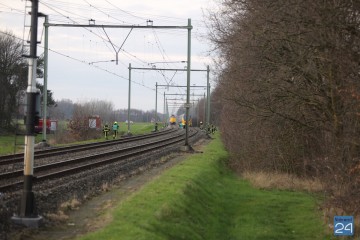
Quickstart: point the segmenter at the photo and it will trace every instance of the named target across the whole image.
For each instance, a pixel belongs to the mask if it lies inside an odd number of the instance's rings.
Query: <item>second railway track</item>
[[[170,129],[166,130],[153,133],[135,136],[120,138],[120,139],[105,141],[86,144],[73,145],[69,146],[61,147],[54,147],[43,150],[38,150],[34,152],[35,159],[54,156],[58,154],[78,152],[81,151],[86,151],[90,149],[106,147],[107,146],[111,146],[128,142],[138,141],[138,140],[151,138],[155,136],[159,136],[169,134],[176,131],[176,129]],[[0,166],[5,165],[23,162],[24,154],[22,153],[15,154],[7,155],[0,156]]]
[[[83,156],[73,157],[65,160],[34,167],[35,184],[50,179],[60,177],[76,173],[88,169],[94,168],[115,162],[122,162],[122,164],[127,165],[136,164],[136,162],[125,162],[128,158],[142,155],[161,148],[174,144],[179,143],[184,140],[184,131],[173,131],[168,130],[156,135],[152,134],[152,138],[157,137],[157,140],[142,143],[138,143],[141,138],[131,138],[134,143],[132,146],[120,147],[116,149],[95,152],[90,154],[84,154]],[[22,170],[14,170],[16,171],[11,171],[0,174],[0,192],[6,192],[19,190],[23,182],[22,178],[23,172]],[[65,150],[57,153],[58,155],[67,154],[67,150]],[[197,130],[191,130],[190,137],[196,134]],[[112,144],[117,141],[107,141]],[[95,149],[91,145],[90,148]],[[85,150],[77,150],[81,152]],[[125,140],[131,140],[130,139],[123,139]]]

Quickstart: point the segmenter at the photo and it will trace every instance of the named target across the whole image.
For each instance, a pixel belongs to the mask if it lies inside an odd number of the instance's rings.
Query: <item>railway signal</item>
[[[37,50],[37,40],[38,10],[39,0],[33,0],[31,10],[31,25],[30,48],[30,53],[28,57],[29,61],[29,65],[28,84],[27,88],[26,125],[25,146],[24,153],[24,185],[19,208],[19,213],[12,217],[12,221],[17,224],[24,225],[28,227],[38,227],[42,221],[42,217],[37,214],[35,208],[35,198],[32,190],[33,180],[34,157],[35,135],[35,123],[39,120],[40,106],[40,97],[38,89],[36,87]]]

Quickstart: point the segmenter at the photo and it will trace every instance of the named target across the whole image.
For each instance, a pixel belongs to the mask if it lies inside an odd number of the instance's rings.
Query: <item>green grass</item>
[[[307,193],[273,190],[261,190],[253,188],[248,182],[240,179],[225,167],[224,161],[229,157],[218,138],[208,145],[202,154],[196,154],[169,170],[134,194],[112,211],[113,221],[103,229],[79,238],[83,240],[98,239],[235,239],[243,240],[252,239],[302,239],[329,239],[324,235],[325,230],[316,207],[316,199]]]
[[[131,133],[136,135],[138,134],[142,134],[149,133],[154,130],[154,123],[140,123],[136,122],[130,125],[130,131]],[[122,133],[127,133],[128,129],[128,124],[123,122],[120,122],[120,128],[119,132]],[[159,130],[161,129],[162,125],[163,124],[159,124],[158,129]]]
[[[16,145],[15,142],[15,135],[8,135],[4,136],[0,136],[0,155],[13,154],[13,153],[22,152],[24,149],[24,143],[25,137],[20,135],[16,137]],[[42,136],[41,135],[37,135],[35,139],[35,142],[39,142],[42,140]]]

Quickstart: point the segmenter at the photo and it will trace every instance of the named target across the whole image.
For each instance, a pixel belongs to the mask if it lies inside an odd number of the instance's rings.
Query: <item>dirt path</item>
[[[55,226],[42,228],[38,230],[28,230],[28,232],[23,232],[21,238],[16,237],[13,239],[21,239],[38,240],[47,240],[54,239],[58,240],[71,239],[89,232],[94,231],[104,226],[111,221],[111,212],[110,210],[123,201],[133,193],[141,188],[148,182],[161,175],[162,172],[172,167],[185,159],[190,153],[180,153],[172,156],[168,156],[164,163],[146,171],[140,174],[124,180],[115,186],[111,186],[106,192],[92,198],[74,210],[68,211],[63,217],[67,217],[66,221],[63,221]],[[210,141],[206,139],[203,139],[192,146],[196,152],[200,152],[203,146]]]

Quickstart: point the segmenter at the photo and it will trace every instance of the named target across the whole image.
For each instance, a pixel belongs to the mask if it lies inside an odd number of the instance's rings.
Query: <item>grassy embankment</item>
[[[12,154],[14,153],[23,152],[24,148],[24,136],[17,136],[15,140],[15,135],[7,135],[5,136],[0,136],[0,155]],[[42,141],[42,139],[41,135],[37,135],[35,141],[36,143]],[[16,139],[16,143],[15,145],[15,141]]]
[[[5,136],[0,136],[0,155],[13,154],[14,152],[18,153],[19,152],[23,152],[24,148],[23,143],[24,145],[24,136],[16,136],[16,146],[15,143],[15,135],[7,135]],[[135,123],[131,125],[130,130],[133,135],[143,134],[150,133],[154,128],[154,123]],[[58,146],[71,145],[69,144],[63,144],[56,140],[57,134],[61,134],[64,128],[66,130],[66,122],[59,122],[59,128],[58,133],[52,134],[47,134],[47,139],[50,143],[54,141],[57,142],[54,146]],[[72,142],[71,144],[80,144],[101,141],[105,141],[100,130],[98,139],[93,139],[85,141]],[[127,124],[121,122],[120,125],[120,131],[119,129],[120,134],[127,133]],[[42,141],[42,133],[36,135],[35,143],[38,143]],[[161,129],[162,125],[159,123],[159,130]]]
[[[130,129],[131,133],[136,135],[138,134],[142,134],[149,133],[154,130],[154,123],[134,123],[130,125]],[[128,132],[128,127],[127,123],[125,123],[121,122],[119,132],[123,134]],[[162,125],[163,124],[159,124],[158,129],[159,130],[161,129]]]
[[[262,190],[252,187],[249,182],[239,178],[226,168],[225,163],[228,156],[218,137],[206,147],[203,154],[196,154],[172,168],[131,196],[112,211],[113,219],[105,228],[79,238],[83,240],[98,239],[233,239],[272,239],[276,240],[283,239],[330,239],[325,234],[325,227],[320,218],[320,214],[316,209],[316,198],[309,194],[301,192],[274,190]]]

